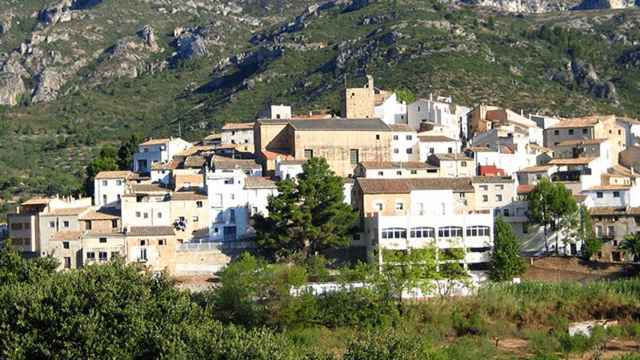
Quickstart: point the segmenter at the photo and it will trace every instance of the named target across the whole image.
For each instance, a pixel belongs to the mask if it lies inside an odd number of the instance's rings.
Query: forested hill
[[[316,4],[310,1],[256,0],[229,1],[123,0],[9,0],[0,2],[0,103],[6,104],[0,109],[0,196],[6,200],[29,192],[66,193],[80,189],[85,167],[102,143],[116,143],[133,133],[149,136],[176,134],[180,125],[184,136],[193,140],[229,121],[251,121],[270,103],[289,103],[299,112],[319,108],[339,109],[339,91],[345,85],[362,85],[366,72],[375,76],[377,86],[388,89],[406,89],[417,96],[452,95],[457,103],[472,105],[483,102],[531,112],[570,116],[602,112],[638,116],[640,109],[640,12],[635,8],[586,11],[569,9],[590,4],[540,0],[524,2],[480,2],[475,4],[421,0],[332,0]]]

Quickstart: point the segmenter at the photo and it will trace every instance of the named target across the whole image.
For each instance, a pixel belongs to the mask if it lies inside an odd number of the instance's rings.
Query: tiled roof
[[[126,232],[126,236],[170,236],[175,235],[174,227],[169,226],[145,226],[141,227],[132,227]]]
[[[567,146],[584,145],[588,145],[599,144],[607,141],[607,139],[588,139],[580,140],[574,139],[576,140],[569,140],[563,141],[559,143],[555,146]]]
[[[169,190],[160,186],[156,184],[133,184],[132,183],[131,188],[134,193],[148,193],[165,192],[169,192]]]
[[[103,171],[98,173],[95,177],[96,180],[109,179],[128,179],[134,177],[134,173],[130,171]]]
[[[593,207],[589,209],[589,213],[593,216],[594,215],[598,216],[615,215],[635,215],[640,213],[640,208],[629,208],[603,207]]]
[[[451,161],[455,160],[466,161],[473,161],[473,158],[471,158],[461,153],[457,154],[449,153],[435,153],[437,154],[433,154],[430,156],[434,156],[440,160],[447,160]]]
[[[423,162],[418,161],[402,162],[383,162],[369,161],[365,161],[360,163],[364,168],[369,169],[438,169],[434,166]]]
[[[628,190],[630,189],[630,185],[601,185],[599,186],[595,186],[585,190],[583,191],[609,191],[624,190]]]
[[[528,185],[524,184],[526,185],[519,185],[517,188],[517,192],[520,194],[524,194],[529,193],[535,189],[535,186],[533,185]]]
[[[254,122],[250,122],[248,123],[226,123],[222,128],[222,130],[252,130],[254,126]]]
[[[261,165],[255,162],[255,160],[239,159],[223,159],[217,158],[212,161],[213,168],[222,170],[243,169],[261,169]]]
[[[587,117],[575,118],[562,119],[554,125],[549,127],[548,129],[569,128],[591,127],[596,124],[600,121],[607,120],[608,118],[612,118],[612,116],[591,116]]]
[[[595,157],[583,157],[581,158],[577,158],[557,159],[553,159],[547,164],[554,165],[586,165],[596,159]]]
[[[398,132],[416,132],[416,130],[407,124],[389,124],[389,126],[393,131]]]
[[[514,183],[514,179],[512,177],[508,176],[476,176],[472,177],[472,182],[475,183]]]
[[[152,170],[171,170],[176,169],[181,165],[182,161],[178,159],[172,159],[172,160],[165,163],[155,163],[151,165]]]
[[[308,160],[282,160],[280,163],[280,164],[285,165],[302,165]]]
[[[160,139],[150,139],[142,143],[141,145],[145,146],[152,145],[157,145],[166,144],[170,142],[172,140],[168,138],[162,138]]]
[[[115,208],[102,208],[97,210],[91,210],[83,214],[78,218],[81,220],[114,220],[120,218],[120,210]]]
[[[380,194],[409,193],[413,190],[452,190],[458,192],[473,192],[474,190],[470,178],[432,178],[410,179],[377,179],[357,178],[357,182],[364,193],[369,194]]]
[[[80,231],[62,231],[54,234],[52,236],[51,240],[54,241],[76,241],[80,240],[84,232]]]
[[[631,176],[635,177],[640,176],[634,172],[633,174],[630,168],[617,164],[616,164],[611,167],[612,168],[607,169],[607,174],[602,175],[605,176],[624,176],[631,177]]]
[[[288,122],[295,130],[300,131],[391,131],[390,127],[380,119],[323,119],[319,120],[297,120]]]
[[[41,197],[35,197],[23,202],[22,205],[47,205],[50,201],[50,199]]]
[[[188,156],[184,162],[184,167],[191,168],[200,168],[204,166],[206,162],[206,158],[202,156],[198,155],[193,155],[195,156]]]
[[[271,179],[259,176],[248,176],[245,181],[245,188],[251,188],[255,189],[262,188],[275,188],[277,187],[276,183],[272,180]]]
[[[423,136],[419,136],[419,140],[422,142],[454,142],[457,140],[441,135],[421,135]]]
[[[175,192],[171,194],[171,200],[182,201],[189,201],[206,200],[207,196],[206,195],[194,192]]]
[[[88,210],[88,207],[82,207],[78,208],[62,208],[49,210],[48,212],[42,214],[41,216],[72,216],[79,215]]]
[[[495,152],[495,150],[490,148],[487,146],[473,146],[465,149],[465,150],[473,152]]]
[[[549,169],[553,167],[553,165],[535,165],[537,166],[532,166],[521,169],[516,172],[526,173],[541,172],[545,172],[549,170]]]

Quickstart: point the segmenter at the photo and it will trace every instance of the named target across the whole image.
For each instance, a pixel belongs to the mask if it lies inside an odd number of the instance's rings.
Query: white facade
[[[418,145],[418,139],[417,132],[413,131],[398,131],[392,133],[391,150],[391,161],[396,162],[400,162],[417,161],[420,157],[420,153]]]
[[[153,164],[162,164],[171,161],[174,156],[192,147],[192,144],[179,138],[170,138],[168,139],[153,139],[141,144],[140,144],[138,152],[134,154],[134,171],[140,173],[150,173],[152,169]]]
[[[289,161],[277,159],[276,164],[275,176],[280,179],[296,179],[297,175],[303,173],[303,161]]]
[[[291,106],[281,105],[272,105],[270,106],[269,117],[272,119],[290,119],[292,116],[292,110]]]
[[[126,190],[127,184],[127,176],[117,177],[101,177],[99,174],[94,181],[94,203],[96,207],[111,207],[120,208],[120,201]]]
[[[610,207],[619,208],[636,207],[640,205],[640,186],[636,184],[629,187],[627,186],[608,186],[594,187],[583,191],[582,193],[588,197],[584,200],[587,207]]]
[[[241,128],[242,127],[234,126],[237,124],[228,124],[222,128],[221,141],[221,145],[234,145],[239,144],[250,145],[254,143],[254,135],[252,126],[249,128],[245,127]]]
[[[454,105],[451,97],[439,97],[434,99],[432,95],[429,99],[419,99],[407,106],[407,112],[408,124],[419,131],[422,121],[430,124],[448,129],[447,133],[443,135],[456,139],[459,139],[461,133],[467,138],[468,124],[468,115],[472,108],[462,106]]]
[[[394,92],[392,95],[385,99],[383,103],[379,105],[374,107],[374,111],[375,117],[380,119],[387,124],[396,124],[407,123],[407,106],[405,102],[398,101],[397,96]]]
[[[419,146],[419,160],[424,163],[430,155],[435,154],[456,154],[460,153],[461,144],[459,140],[450,139],[446,139],[442,137],[438,136],[422,136],[422,135],[418,138],[420,139]]]
[[[122,207],[121,211],[123,228],[150,226],[168,226],[172,225],[172,220],[169,201],[166,201],[165,195],[127,195],[122,198]]]

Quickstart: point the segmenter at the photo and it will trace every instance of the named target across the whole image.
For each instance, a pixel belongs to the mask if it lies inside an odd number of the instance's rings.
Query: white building
[[[122,222],[123,228],[136,227],[165,226],[171,226],[173,221],[171,217],[169,200],[170,196],[170,190],[159,186],[155,184],[135,184],[130,186],[128,192],[122,196],[121,209]]]
[[[254,152],[254,130],[253,132],[254,123],[250,123],[228,123],[223,126],[221,130],[221,145],[236,145],[236,150],[243,152]]]
[[[268,117],[271,119],[291,119],[292,117],[292,110],[291,106],[284,105],[280,104],[282,105],[271,105],[269,111]]]
[[[192,144],[179,138],[167,138],[165,139],[152,139],[140,144],[138,152],[134,154],[134,172],[141,173],[150,173],[153,165],[157,163],[166,163],[172,160],[175,155],[193,146]]]
[[[419,154],[420,152],[419,160],[425,162],[431,154],[456,154],[460,153],[461,141],[441,135],[425,135],[419,134]]]
[[[417,161],[420,155],[419,152],[417,132],[406,124],[395,124],[390,126],[392,130],[391,152],[391,160],[395,162],[400,162]]]
[[[98,207],[112,207],[119,208],[121,199],[125,192],[130,181],[137,177],[133,172],[127,171],[104,171],[97,174],[94,180],[94,205]]]
[[[414,178],[439,177],[439,168],[423,162],[415,161],[411,162],[363,162],[359,163],[354,172],[356,177],[375,178]]]
[[[407,107],[406,102],[398,101],[396,93],[391,93],[390,95],[381,98],[378,104],[374,107],[374,113],[376,118],[379,118],[388,125],[395,124],[407,124]],[[384,94],[388,94],[385,91]]]
[[[303,172],[303,165],[307,160],[283,160],[279,158],[276,161],[276,167],[275,174],[276,178],[281,179],[296,179],[297,175]]]
[[[429,99],[419,99],[407,106],[407,112],[408,124],[413,128],[420,131],[422,127],[426,124],[431,127],[438,127],[445,132],[442,135],[459,140],[461,133],[466,139],[468,131],[468,115],[471,111],[471,108],[466,107],[453,104],[452,97],[439,97],[434,100],[432,94]]]
[[[638,207],[640,204],[640,186],[635,183],[631,185],[604,185],[596,186],[583,190],[582,194],[587,196],[584,203],[588,207],[598,207],[621,208]]]

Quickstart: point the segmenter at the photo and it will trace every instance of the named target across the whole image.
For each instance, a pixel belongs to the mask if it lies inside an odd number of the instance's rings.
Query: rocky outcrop
[[[35,79],[37,84],[32,97],[32,103],[42,103],[51,101],[55,99],[65,82],[62,69],[49,68],[42,71]]]
[[[20,98],[26,91],[26,89],[23,81],[19,75],[12,73],[0,73],[0,105],[4,105],[13,106],[17,105]]]
[[[344,10],[346,12],[350,12],[359,10],[367,6],[372,3],[376,2],[376,0],[352,0],[351,3],[346,6]]]
[[[460,0],[462,3],[492,8],[500,11],[516,13],[541,13],[562,11],[569,10],[578,5],[580,0]]]
[[[635,7],[640,6],[640,0],[583,0],[580,4],[573,8],[576,10],[583,10],[606,9],[621,9]]]
[[[634,67],[636,68],[640,68],[640,47],[636,47],[631,49],[625,50],[623,54],[616,60],[617,65],[621,66],[627,69]]]
[[[12,17],[13,17],[11,13],[7,14],[0,15],[0,36],[1,36],[6,33],[11,29],[12,25]]]
[[[175,40],[174,45],[177,50],[173,60],[184,60],[201,57],[209,55],[209,48],[213,46],[220,46],[224,45],[223,39],[220,35],[220,31],[216,29],[223,25],[219,23],[213,23],[208,25],[191,28],[179,28],[174,31]]]
[[[614,83],[608,80],[601,80],[595,70],[592,64],[582,62],[574,59],[562,70],[553,75],[552,79],[560,82],[569,87],[581,89],[594,97],[610,101],[614,103],[618,103],[618,99],[617,90]]]
[[[71,20],[74,15],[74,10],[83,10],[94,6],[100,4],[103,0],[62,0],[46,7],[40,11],[39,16],[40,21],[47,25],[52,25],[61,22],[65,22]]]

